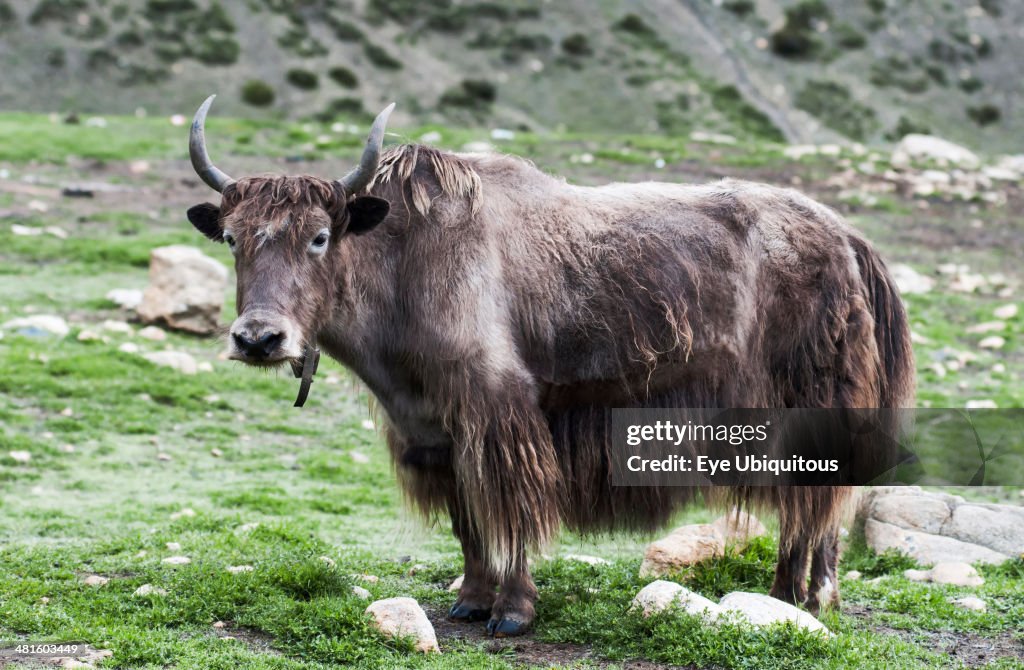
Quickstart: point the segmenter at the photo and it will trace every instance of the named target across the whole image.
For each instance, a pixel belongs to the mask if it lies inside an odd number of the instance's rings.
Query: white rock
[[[132,342],[125,342],[118,346],[118,350],[124,353],[134,354],[139,352],[139,348],[138,345]]]
[[[142,354],[144,358],[157,365],[172,368],[185,374],[192,375],[198,373],[198,367],[194,358],[189,354],[184,352],[168,351],[161,351]]]
[[[228,281],[228,270],[224,265],[193,247],[182,245],[153,248],[150,263],[150,282],[137,309],[140,318],[146,323],[161,323],[173,328],[199,334],[210,334],[216,331]]]
[[[810,631],[821,631],[827,635],[830,634],[827,628],[811,614],[794,606],[766,595],[753,593],[739,592],[734,592],[725,596],[720,600],[719,605],[723,613],[734,612],[750,623],[756,626],[767,626],[775,623],[786,622],[793,622],[797,627]]]
[[[165,558],[160,562],[170,565],[185,565],[191,563],[191,559],[186,556],[173,556]]]
[[[994,335],[982,339],[978,344],[979,347],[985,349],[1001,349],[1006,343],[1006,339],[1000,336]]]
[[[922,294],[927,293],[932,290],[935,284],[935,280],[919,273],[908,265],[902,264],[895,264],[889,267],[892,276],[900,292],[904,294]]]
[[[1018,556],[1024,554],[1024,508],[1010,505],[968,504],[956,505],[948,524],[942,529],[945,534],[962,541],[985,546],[1008,556]]]
[[[987,609],[987,605],[985,601],[976,596],[966,596],[962,597],[951,599],[952,603],[966,609],[981,612],[985,612]]]
[[[101,325],[102,329],[113,332],[130,335],[134,332],[132,327],[127,322],[116,320],[105,320]]]
[[[434,144],[439,142],[442,140],[442,136],[440,132],[436,131],[430,131],[425,133],[419,137],[419,142],[426,144]]]
[[[967,401],[965,404],[965,409],[997,409],[998,407],[997,403],[991,399],[973,399]]]
[[[3,326],[5,328],[15,330],[29,334],[36,334],[42,332],[60,337],[64,337],[69,333],[70,329],[66,322],[62,317],[54,315],[36,314],[7,321]]]
[[[1000,564],[1011,557],[983,546],[961,541],[950,537],[901,528],[895,525],[868,518],[865,522],[864,530],[867,543],[873,550],[879,553],[892,549],[905,554],[922,564],[928,565],[948,561],[959,561],[982,562],[990,564]]]
[[[971,334],[981,334],[989,332],[1000,332],[1006,328],[1006,323],[1003,321],[990,321],[971,325],[965,331]]]
[[[412,637],[415,641],[415,648],[424,653],[440,651],[434,629],[422,608],[414,599],[406,597],[396,597],[377,601],[368,606],[365,612],[372,616],[374,626],[387,637]]]
[[[904,574],[907,578],[916,581],[929,581],[935,583],[969,587],[976,587],[984,584],[984,580],[970,564],[962,561],[949,561],[938,563],[928,571],[913,570],[907,570]]]
[[[357,578],[369,583],[378,583],[380,578],[378,576],[370,574],[362,574],[360,575],[356,575],[356,579]]]
[[[361,422],[361,428],[368,430],[375,430],[375,424],[373,420],[369,419],[366,419]]]
[[[1000,306],[993,311],[995,318],[1007,320],[1016,317],[1019,311],[1017,304],[1011,303]]]
[[[200,361],[197,365],[196,371],[206,373],[213,372],[213,368],[212,364],[208,361]]]
[[[151,595],[164,596],[168,594],[167,590],[148,584],[144,584],[136,589],[132,595],[138,597]]]
[[[817,154],[818,150],[817,146],[813,145],[792,145],[784,148],[783,151],[783,155],[793,160],[798,160],[806,156],[812,156]]]
[[[40,236],[43,232],[42,228],[26,226],[18,224],[11,224],[11,233],[17,236]]]
[[[464,580],[464,575],[460,575],[450,584],[447,590],[450,592],[458,592],[461,588],[463,584]]]
[[[108,578],[98,575],[90,575],[83,579],[82,583],[88,586],[92,586],[97,587],[105,585],[109,582]]]
[[[611,563],[607,560],[599,557],[579,554],[567,554],[562,557],[566,560],[580,562],[593,566],[606,565]]]
[[[8,454],[11,459],[18,463],[26,464],[31,461],[31,453],[25,450],[11,450]]]
[[[176,542],[166,542],[165,547],[168,551],[175,552],[180,552],[182,547],[180,543]]]
[[[725,539],[721,532],[712,524],[693,524],[678,528],[664,538],[655,541],[648,545],[640,569],[640,577],[663,576],[682,568],[710,558],[723,555],[725,546]]]
[[[368,599],[371,597],[371,593],[366,589],[359,586],[353,585],[351,588],[353,594],[362,599]]]
[[[238,565],[236,566],[229,566],[225,569],[230,573],[233,574],[248,573],[254,571],[254,567],[250,565]]]
[[[173,513],[169,516],[171,520],[176,520],[181,518],[192,517],[196,517],[196,512],[191,508],[184,508],[179,511]]]
[[[90,341],[97,341],[102,339],[102,336],[94,331],[86,329],[82,329],[78,334],[76,339],[83,342]]]
[[[133,310],[141,303],[143,296],[143,291],[136,289],[118,288],[107,291],[106,299],[118,304],[121,308]]]
[[[645,617],[677,605],[688,614],[704,616],[709,619],[715,619],[720,612],[719,606],[712,601],[676,583],[662,580],[658,580],[649,584],[639,591],[632,601],[631,609],[640,609]]]
[[[235,531],[242,533],[247,533],[252,531],[259,527],[259,522],[249,522],[239,526]]]
[[[327,567],[332,568],[336,567],[336,562],[331,558],[327,556],[319,556],[319,560],[327,566]]]
[[[979,168],[980,162],[977,155],[966,148],[938,137],[919,134],[908,134],[899,142],[891,157],[891,164],[896,167],[907,167],[915,161],[922,162],[932,161],[940,165],[973,169]]]
[[[851,581],[856,581],[862,579],[862,572],[855,570],[850,570],[844,575],[844,579]]]
[[[471,153],[490,153],[495,151],[494,146],[487,142],[479,141],[473,141],[467,143],[462,146],[462,150]]]
[[[490,134],[492,139],[495,140],[509,141],[515,139],[515,132],[511,130],[499,128],[494,128]]]
[[[737,139],[733,136],[728,134],[708,132],[697,130],[690,133],[690,139],[695,142],[724,145],[736,145]]]
[[[155,326],[147,326],[138,331],[138,336],[151,341],[164,341],[167,337],[166,332],[160,328]]]
[[[355,463],[364,464],[369,463],[370,459],[367,455],[355,450],[349,452],[350,457]]]

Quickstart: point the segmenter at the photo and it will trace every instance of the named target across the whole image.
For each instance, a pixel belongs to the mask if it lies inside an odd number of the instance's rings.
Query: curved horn
[[[377,169],[381,152],[385,128],[388,118],[395,107],[395,103],[391,103],[377,116],[372,125],[367,139],[367,143],[358,166],[337,182],[343,188],[347,194],[353,194],[362,190],[371,180]]]
[[[189,152],[192,165],[198,176],[208,185],[217,192],[222,192],[224,188],[234,183],[235,180],[212,164],[207,151],[205,141],[205,120],[210,107],[216,96],[211,94],[197,110],[191,126],[189,141]]]

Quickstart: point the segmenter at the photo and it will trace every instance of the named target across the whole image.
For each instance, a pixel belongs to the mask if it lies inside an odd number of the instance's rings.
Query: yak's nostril
[[[248,358],[257,359],[267,358],[281,343],[283,339],[283,334],[279,332],[271,332],[264,333],[257,338],[251,338],[246,335],[239,333],[233,333],[232,337],[237,348],[241,352]]]

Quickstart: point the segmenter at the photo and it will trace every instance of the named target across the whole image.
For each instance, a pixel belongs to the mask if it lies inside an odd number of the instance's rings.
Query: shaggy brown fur
[[[387,439],[405,495],[428,517],[447,514],[463,546],[467,577],[451,616],[469,620],[489,616],[492,634],[516,634],[531,623],[536,592],[526,566],[526,552],[550,540],[562,524],[581,531],[656,528],[698,493],[714,505],[740,504],[777,510],[781,523],[779,562],[772,595],[816,608],[836,600],[837,531],[852,488],[751,488],[739,490],[613,487],[609,475],[610,410],[614,407],[901,407],[912,402],[913,369],[906,316],[883,262],[864,239],[830,210],[793,191],[729,180],[710,185],[616,184],[595,188],[571,186],[514,157],[449,154],[417,145],[389,149],[366,193],[389,201],[392,211],[372,234],[338,236],[314,281],[308,260],[239,277],[241,283],[271,281],[319,295],[316,308],[288,309],[300,330],[357,373],[374,393],[385,416]],[[306,240],[316,226],[345,209],[326,182],[307,177],[245,180],[225,195],[226,220],[241,240],[269,221],[287,230],[288,239]],[[252,260],[268,252],[249,247]]]

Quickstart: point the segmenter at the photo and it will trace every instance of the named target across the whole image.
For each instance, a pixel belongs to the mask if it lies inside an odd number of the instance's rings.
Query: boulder
[[[866,543],[877,553],[892,549],[908,555],[923,565],[932,565],[949,561],[957,562],[998,564],[1024,552],[1024,508],[1012,505],[969,503],[959,496],[922,490],[915,486],[888,486],[874,488],[862,499],[858,515],[863,520]]]
[[[217,329],[221,310],[228,283],[228,270],[224,265],[193,247],[184,245],[174,245],[152,249],[150,264],[150,282],[137,309],[138,314],[142,321],[148,324],[163,324],[169,327],[197,334],[213,334]]]
[[[933,288],[935,284],[935,280],[925,275],[921,274],[908,265],[904,264],[895,264],[890,267],[890,272],[901,294],[924,294],[930,292]]]
[[[727,545],[746,546],[752,538],[767,535],[767,529],[754,515],[734,507],[729,513],[720,517],[711,524],[723,536]]]
[[[894,167],[905,168],[916,162],[935,163],[941,166],[959,167],[969,169],[976,169],[981,165],[978,156],[968,149],[947,140],[934,136],[918,134],[909,134],[902,139],[892,153],[891,162]]]
[[[755,626],[768,626],[776,623],[787,622],[793,622],[797,627],[810,631],[821,631],[827,635],[831,635],[828,629],[811,614],[792,605],[766,595],[746,592],[733,592],[723,597],[719,602],[719,606],[723,614],[734,613],[741,619],[746,621]]]
[[[4,328],[10,329],[25,335],[36,337],[40,336],[53,335],[59,337],[64,337],[71,331],[68,325],[62,317],[54,315],[37,314],[11,320],[3,324]]]
[[[703,616],[711,620],[716,619],[720,612],[720,607],[712,601],[676,583],[662,580],[658,580],[649,584],[639,591],[632,601],[631,609],[639,609],[645,617],[677,605],[684,611],[690,614]]]
[[[417,650],[423,652],[440,652],[435,632],[424,611],[414,598],[396,597],[376,601],[366,608],[365,613],[372,616],[374,626],[387,637],[404,637],[413,639]]]
[[[723,555],[725,547],[725,537],[714,524],[693,524],[678,528],[667,536],[648,545],[640,569],[640,577],[656,576],[660,577],[707,559]]]

